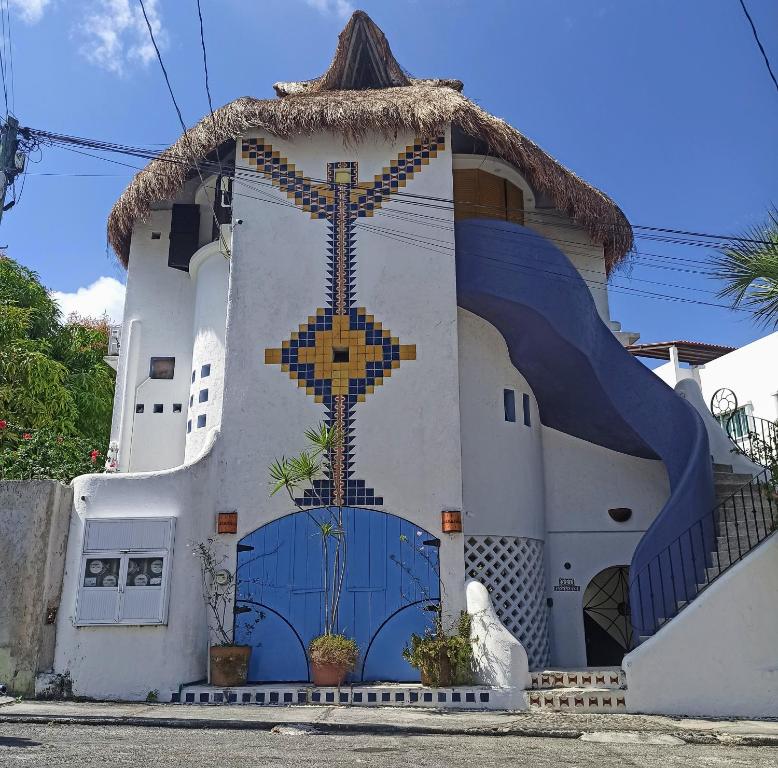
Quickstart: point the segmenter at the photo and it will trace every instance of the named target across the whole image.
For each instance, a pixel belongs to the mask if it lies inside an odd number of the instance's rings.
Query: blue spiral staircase
[[[456,222],[457,304],[492,323],[505,337],[511,360],[533,389],[544,425],[613,450],[638,457],[660,459],[667,469],[671,491],[669,498],[637,546],[630,568],[630,599],[635,638],[653,635],[666,617],[665,605],[692,600],[706,572],[716,542],[716,525],[702,524],[692,537],[682,535],[709,517],[715,503],[713,473],[706,430],[696,410],[625,350],[599,316],[589,288],[566,256],[548,240],[521,225],[493,220],[475,219]]]

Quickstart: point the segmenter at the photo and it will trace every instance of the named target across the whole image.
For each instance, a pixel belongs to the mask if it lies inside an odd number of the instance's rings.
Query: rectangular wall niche
[[[504,416],[506,422],[516,422],[515,392],[510,389],[504,389]]]
[[[522,396],[523,412],[523,421],[525,426],[531,426],[530,403],[530,398],[528,394],[524,393]]]
[[[175,368],[175,357],[151,357],[150,362],[149,378],[153,379],[173,379]]]

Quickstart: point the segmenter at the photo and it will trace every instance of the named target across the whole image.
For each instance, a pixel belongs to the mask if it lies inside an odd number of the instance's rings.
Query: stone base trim
[[[462,686],[447,688],[430,688],[415,684],[403,684],[343,687],[337,688],[287,684],[267,684],[225,688],[203,685],[186,686],[179,691],[169,692],[167,700],[173,703],[210,705],[237,704],[269,706],[316,705],[418,707],[439,709],[504,710],[522,710],[527,708],[526,692],[482,686]]]

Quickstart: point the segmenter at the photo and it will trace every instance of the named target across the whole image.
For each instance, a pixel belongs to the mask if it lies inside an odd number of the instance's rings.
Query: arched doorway
[[[374,510],[358,508],[343,508],[347,547],[346,565],[338,619],[338,631],[357,640],[361,657],[350,681],[418,681],[418,673],[400,655],[412,632],[422,634],[431,623],[432,613],[424,608],[439,603],[439,539],[401,517]],[[236,603],[239,611],[235,620],[235,642],[253,646],[249,672],[250,682],[306,681],[310,680],[307,647],[311,639],[323,632],[324,598],[321,537],[313,519],[325,520],[329,510],[315,509],[308,512],[296,512],[266,524],[242,539],[238,546],[236,577]],[[247,627],[255,621],[257,611],[265,616],[250,632]]]
[[[629,566],[612,566],[598,573],[590,582],[584,592],[583,603],[584,625],[587,661],[587,666],[618,666],[631,646],[632,632],[629,604]]]

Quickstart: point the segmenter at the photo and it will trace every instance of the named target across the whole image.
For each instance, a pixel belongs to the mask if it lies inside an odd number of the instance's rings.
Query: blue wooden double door
[[[432,623],[433,610],[439,603],[439,541],[426,531],[398,516],[370,509],[343,508],[346,551],[344,577],[336,630],[358,641],[360,659],[350,681],[418,681],[418,673],[400,655],[412,633],[422,634]],[[324,631],[325,599],[322,537],[315,521],[329,521],[338,510],[325,508],[290,514],[257,529],[239,542],[237,559],[235,635],[237,643],[252,646],[249,682],[309,681],[308,643]],[[334,541],[330,540],[329,562],[334,552]],[[265,617],[257,622],[260,612]]]

